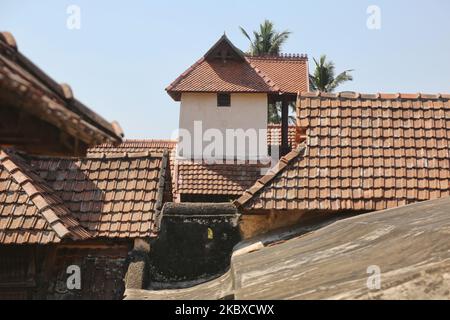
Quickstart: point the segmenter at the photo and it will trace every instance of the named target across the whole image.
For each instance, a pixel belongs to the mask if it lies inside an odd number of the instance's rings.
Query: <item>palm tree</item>
[[[279,102],[277,103],[270,103],[268,107],[268,123],[271,124],[281,124],[282,119],[281,118],[281,103]],[[295,115],[296,111],[296,107],[295,103],[290,103],[289,106],[290,111],[289,112],[288,120],[290,125],[295,125],[296,123],[296,117]]]
[[[327,62],[326,55],[321,55],[319,62],[315,59],[313,59],[316,67],[313,75],[309,75],[310,85],[310,89],[313,91],[332,92],[340,85],[348,81],[352,81],[353,77],[349,73],[354,70],[346,70],[335,77],[335,66],[332,60]]]
[[[249,53],[254,56],[277,55],[280,53],[282,45],[286,42],[291,32],[287,31],[279,32],[274,29],[274,24],[270,21],[266,19],[261,25],[260,23],[259,31],[253,31],[254,38],[252,39],[244,28],[239,27],[244,36],[250,41],[250,49]],[[268,122],[277,124],[281,123],[281,107],[276,104],[270,104],[268,110]]]
[[[250,54],[255,56],[264,55],[277,55],[280,53],[282,45],[285,43],[291,33],[292,32],[287,31],[279,32],[274,29],[274,24],[270,21],[266,19],[260,26],[259,31],[253,31],[253,40],[246,31],[246,30],[241,27],[239,27],[244,36],[250,41]]]
[[[281,107],[279,104],[275,103],[270,103],[268,107],[268,123],[274,124],[278,124],[281,123]]]

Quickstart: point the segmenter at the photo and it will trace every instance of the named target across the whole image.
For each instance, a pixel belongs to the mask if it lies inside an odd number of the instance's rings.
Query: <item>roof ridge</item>
[[[298,97],[309,98],[337,98],[354,99],[377,100],[396,100],[400,99],[407,100],[441,100],[439,99],[450,100],[450,94],[436,93],[438,94],[416,93],[369,93],[347,92],[332,93],[324,92],[317,92],[300,92]]]
[[[164,156],[164,152],[163,152],[162,152],[140,151],[142,152],[120,152],[116,153],[102,152],[95,154],[88,155],[87,157],[81,158],[81,160],[85,159],[89,160],[90,159],[106,159],[110,160],[115,159],[127,159],[150,158],[161,158]]]
[[[162,142],[177,143],[177,140],[169,139],[147,139],[143,138],[145,139],[124,139],[121,144],[128,143],[145,142]]]
[[[68,160],[72,161],[91,160],[96,160],[105,159],[109,160],[120,159],[128,159],[151,158],[161,158],[164,156],[164,152],[148,151],[141,151],[137,152],[114,152],[116,153],[107,152],[91,153],[84,157],[71,157],[49,156],[44,156],[34,155],[29,158],[40,160]]]
[[[64,205],[63,201],[52,192],[53,191],[44,181],[36,181],[36,179],[40,180],[39,176],[33,173],[30,168],[23,168],[23,166],[27,166],[24,160],[19,160],[0,148],[0,162],[20,187],[28,196],[40,213],[60,239],[66,238],[68,236],[75,240],[82,239],[86,239],[91,237],[90,233],[81,226],[76,219],[71,216],[70,212]],[[65,215],[61,215],[61,211],[51,207],[56,204],[65,210]],[[57,202],[53,204],[49,202],[50,199]],[[53,193],[46,194],[48,191]]]
[[[246,57],[253,59],[267,60],[271,60],[278,61],[276,60],[287,61],[306,61],[308,60],[308,56],[307,54],[295,53],[279,53],[281,54],[273,55],[269,55],[271,54],[265,55],[256,55],[246,54]]]
[[[244,205],[253,198],[256,193],[257,193],[262,189],[285,169],[293,160],[302,155],[307,148],[306,144],[302,143],[297,148],[281,158],[276,165],[272,168],[250,188],[244,192],[244,194],[233,202],[233,203],[238,209]]]

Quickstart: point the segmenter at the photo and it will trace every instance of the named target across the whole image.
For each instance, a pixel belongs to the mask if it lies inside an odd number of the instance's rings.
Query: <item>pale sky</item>
[[[401,0],[280,1],[215,1],[197,0],[147,1],[27,0],[0,0],[0,30],[12,32],[18,42],[19,50],[59,82],[69,83],[78,99],[109,120],[118,120],[124,129],[127,138],[169,138],[178,125],[179,105],[166,94],[164,88],[204,54],[225,31],[233,43],[243,50],[248,50],[248,42],[237,29],[240,25],[251,32],[266,18],[272,20],[279,30],[289,29],[293,33],[282,51],[289,53],[307,53],[310,59],[325,54],[335,62],[338,71],[352,68],[355,80],[338,89],[370,93],[377,92],[424,92],[429,93],[450,92],[450,18],[450,0],[411,1]],[[67,28],[67,7],[74,4],[81,9],[81,29],[71,30]],[[373,31],[367,27],[367,8],[372,5],[379,6],[381,15],[381,28]]]

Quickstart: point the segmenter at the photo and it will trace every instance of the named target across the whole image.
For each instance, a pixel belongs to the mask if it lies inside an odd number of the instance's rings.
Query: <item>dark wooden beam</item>
[[[288,133],[289,127],[289,101],[286,96],[282,98],[282,102],[281,117],[282,115],[281,124],[281,143],[280,156],[282,156],[286,155],[289,151]]]
[[[21,150],[31,154],[55,155],[60,156],[86,156],[87,145],[76,137],[72,136],[48,122],[42,120],[33,115],[28,114],[17,108],[2,105],[0,101],[0,146],[6,147],[10,147],[14,146]]]

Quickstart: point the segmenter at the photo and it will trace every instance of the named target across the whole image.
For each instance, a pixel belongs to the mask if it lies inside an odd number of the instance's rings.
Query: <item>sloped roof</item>
[[[172,201],[174,196],[177,198],[180,194],[203,195],[213,195],[238,196],[262,176],[261,169],[267,166],[260,163],[256,164],[238,164],[234,163],[228,164],[211,164],[204,162],[192,161],[180,159],[176,159],[176,146],[177,142],[174,140],[125,140],[120,144],[116,146],[109,144],[104,144],[88,149],[88,156],[98,156],[102,154],[111,154],[145,152],[162,152],[167,149],[169,153],[170,170],[170,174],[167,175],[165,187],[168,201]],[[274,135],[274,143],[277,143],[279,126],[274,126],[273,129],[268,131],[268,137],[272,132]]]
[[[309,91],[308,61],[306,56],[302,55],[280,55],[278,56],[265,56],[261,57],[255,56],[247,56],[248,62],[255,68],[259,70],[275,83],[280,92],[295,94],[299,92],[305,92]]]
[[[174,171],[175,161],[175,157],[177,141],[173,140],[147,139],[134,140],[130,139],[125,139],[122,143],[115,145],[108,143],[99,145],[88,149],[88,156],[98,156],[104,154],[114,155],[127,153],[131,154],[136,153],[148,152],[153,153],[163,153],[167,151],[169,155],[167,170],[165,185],[164,184],[165,192],[165,201],[173,201],[173,188],[176,184]]]
[[[303,55],[286,55],[259,57],[246,56],[230,42],[224,34],[219,40],[204,56],[182,74],[165,89],[173,99],[179,101],[183,92],[237,92],[288,93],[295,94],[300,91],[309,91],[307,64],[307,57]],[[216,48],[221,48],[227,52],[228,56],[218,56]]]
[[[0,32],[0,90],[3,98],[8,99],[8,106],[18,108],[37,117],[46,122],[50,123],[69,135],[77,138],[89,145],[93,145],[104,142],[117,143],[121,141],[123,133],[117,122],[110,123],[80,102],[75,98],[70,87],[65,84],[58,84],[33,63],[18,51],[18,48],[13,36],[7,32]]]
[[[281,160],[279,165],[243,194],[235,203],[244,210],[322,210],[341,211],[345,210],[366,211],[382,210],[420,201],[434,199],[450,195],[450,156],[449,152],[450,144],[450,95],[404,94],[323,94],[305,93],[300,95],[297,103],[298,125],[307,132],[307,138],[305,142]]]
[[[94,238],[124,239],[154,237],[159,230],[160,216],[163,201],[167,155],[162,153],[102,154],[81,159],[69,158],[18,156],[17,153],[1,151],[0,158],[0,243],[15,244],[42,244],[58,242],[62,239],[80,240]]]
[[[163,203],[164,181],[167,162],[167,154],[144,152],[146,153],[105,154],[79,159],[56,158],[50,157],[33,157],[29,159],[31,167],[42,177],[63,201],[73,215],[94,237],[109,238],[141,238],[155,236],[159,229],[159,213]]]
[[[211,195],[222,195],[239,196],[245,190],[255,183],[255,181],[262,176],[262,169],[269,166],[261,163],[236,163],[210,164],[202,162],[188,161],[184,160],[177,163],[177,181],[178,185],[176,190],[178,194]]]
[[[63,239],[81,240],[90,238],[91,236],[72,215],[63,202],[51,189],[45,181],[34,173],[29,167],[19,156],[0,150],[0,244],[46,244],[59,242]]]

